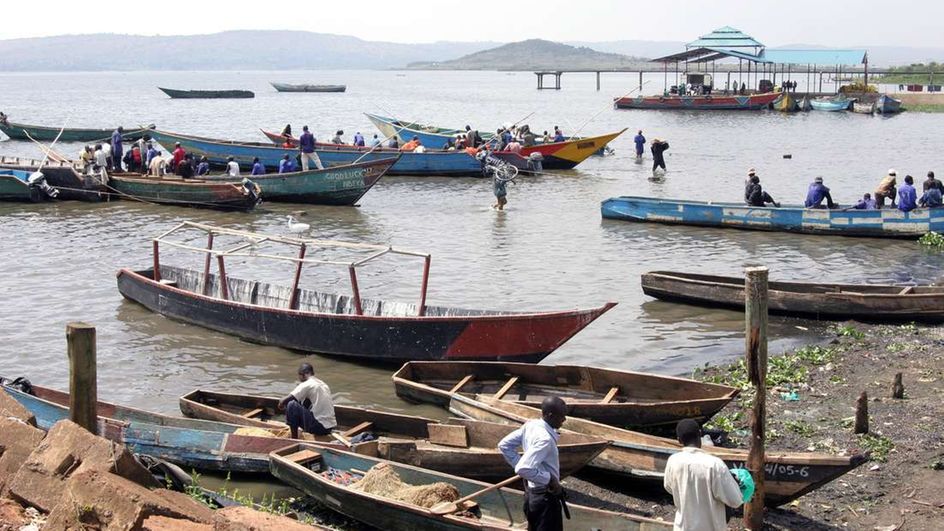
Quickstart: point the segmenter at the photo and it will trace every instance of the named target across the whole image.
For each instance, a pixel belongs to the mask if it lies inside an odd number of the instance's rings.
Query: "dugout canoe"
[[[900,112],[902,103],[901,101],[890,96],[882,94],[876,102],[876,112],[880,114],[891,114]]]
[[[407,152],[382,148],[373,150],[365,147],[318,143],[315,152],[326,167],[386,159],[399,155],[399,160],[388,170],[387,175],[483,177],[482,163],[473,156],[463,151],[429,150],[423,153]],[[219,167],[225,166],[230,156],[243,168],[250,168],[256,156],[267,169],[276,171],[285,154],[295,158],[299,153],[297,147],[255,142],[229,141],[162,131],[153,131],[152,138],[166,148],[179,142],[186,151],[197,156],[206,156],[210,164]],[[503,159],[522,170],[528,168],[528,160],[521,156],[515,155]]]
[[[0,120],[0,130],[12,140],[23,140],[28,141],[31,136],[34,140],[50,142],[58,138],[58,142],[89,142],[110,141],[112,133],[118,128],[103,129],[89,128],[67,128],[33,125]],[[125,128],[126,132],[122,135],[126,141],[133,141],[139,139],[155,126],[151,125],[147,128]]]
[[[602,218],[627,221],[755,230],[792,232],[805,234],[909,239],[916,239],[930,231],[944,232],[944,208],[918,208],[907,213],[893,208],[867,210],[847,209],[807,209],[800,205],[783,205],[779,207],[756,207],[738,203],[710,202],[630,196],[609,198],[601,203]]]
[[[667,458],[681,449],[681,445],[674,440],[614,427],[575,417],[569,415],[560,432],[571,431],[610,440],[610,446],[589,464],[588,468],[619,475],[637,482],[657,481],[661,485]],[[770,507],[783,505],[830,482],[864,463],[868,459],[863,455],[843,456],[804,452],[783,452],[767,450],[765,462],[765,504]],[[452,413],[462,417],[495,422],[506,422],[518,425],[530,419],[542,417],[540,410],[528,406],[481,395],[472,398],[456,394],[452,396],[449,408]],[[746,468],[747,450],[705,446],[704,450],[722,459],[730,468]]]
[[[270,82],[271,85],[279,92],[326,93],[341,93],[346,91],[346,85],[328,85],[306,84],[293,84]]]
[[[570,365],[539,365],[515,363],[457,362],[407,362],[392,376],[398,397],[414,402],[427,402],[446,408],[453,393],[468,395],[482,394],[535,407],[547,396],[559,396],[568,402],[568,414],[619,427],[652,427],[676,424],[680,419],[691,418],[703,423],[730,402],[739,393],[735,388],[680,378],[602,368]]]
[[[85,175],[70,161],[64,161],[48,160],[44,161],[18,157],[0,156],[0,169],[26,171],[31,173],[41,169],[47,183],[59,191],[56,200],[75,200],[97,202],[107,198],[106,189],[101,183],[99,177],[95,175]]]
[[[874,322],[896,322],[907,321],[944,322],[944,287],[931,285],[906,286],[874,284],[809,283],[769,281],[768,286],[769,299],[768,308],[771,313],[834,320],[853,319]],[[744,278],[669,271],[654,271],[643,274],[641,280],[644,294],[664,300],[706,306],[744,309]]]
[[[263,191],[265,201],[328,205],[353,205],[370,190],[399,159],[398,154],[391,157],[353,164],[334,166],[321,170],[317,169],[287,173],[272,173],[249,176]],[[209,182],[223,182],[240,183],[242,178],[234,178],[223,175],[204,177]]]
[[[186,179],[173,175],[169,175],[158,177],[134,173],[113,173],[108,175],[107,188],[122,199],[166,205],[205,208],[221,210],[249,211],[255,208],[260,198],[255,192],[249,192],[243,185],[227,182],[217,182],[200,179]]]
[[[688,96],[669,95],[649,96],[629,96],[614,99],[615,109],[681,110],[760,110],[768,108],[772,103],[780,97],[782,93],[772,92],[768,93],[749,95],[710,95]]]
[[[389,246],[266,235],[185,221],[153,240],[153,268],[144,270],[121,269],[116,276],[121,295],[167,317],[234,335],[254,342],[296,350],[378,362],[402,362],[413,360],[539,361],[616,304],[612,302],[592,309],[536,312],[472,310],[426,304],[431,255],[398,249]],[[236,278],[225,273],[225,258],[246,256],[293,262],[300,272],[304,263],[345,268],[350,276],[351,296],[299,288],[299,272],[290,286]],[[419,304],[361,298],[357,280],[357,268],[389,254],[420,258],[424,263]],[[217,274],[210,274],[209,264],[201,271],[160,264],[159,243],[216,258]],[[299,254],[298,258],[254,253],[252,245],[261,241]],[[213,250],[213,237],[237,238],[244,243],[230,251]],[[170,237],[185,232],[192,238],[194,230],[207,240],[209,245],[184,244]],[[327,248],[338,254],[332,259],[312,258]]]
[[[570,138],[562,142],[540,143],[530,146],[523,146],[519,155],[526,157],[538,152],[543,158],[543,168],[551,170],[565,170],[574,168],[589,157],[604,149],[608,143],[621,135],[627,128],[620,131],[591,137]],[[421,125],[392,118],[371,114],[365,114],[386,137],[398,136],[402,144],[417,136],[426,147],[440,148],[450,141],[454,141],[457,134],[464,134],[464,131]],[[486,141],[492,138],[492,134],[487,134],[482,137]]]
[[[469,511],[445,515],[437,515],[425,507],[350,488],[352,480],[359,480],[363,474],[378,465],[391,467],[404,483],[415,486],[444,482],[455,486],[461,498],[487,488],[490,484],[403,464],[331,449],[324,449],[305,444],[299,444],[273,452],[270,456],[271,474],[312,497],[331,509],[363,523],[381,529],[395,531],[433,530],[452,531],[465,529],[480,530],[527,530],[527,523],[522,511],[523,495],[521,491],[503,488],[482,494],[473,499],[481,516],[475,516]],[[566,521],[568,528],[586,530],[663,531],[671,529],[670,523],[627,514],[569,504],[571,519]]]
[[[428,419],[335,405],[335,414],[343,437],[349,439],[365,432],[373,433],[378,439],[374,456],[455,475],[488,481],[499,481],[514,473],[497,449],[498,442],[516,428],[508,424],[464,419],[450,419],[444,423]],[[277,406],[279,398],[225,393],[202,390],[196,390],[180,398],[180,411],[188,417],[277,430],[286,428],[283,413],[279,412]],[[562,478],[575,473],[605,449],[608,443],[602,439],[571,433],[562,436],[558,443]]]
[[[235,99],[254,98],[254,92],[246,90],[183,90],[157,87],[163,92],[173,99]]]

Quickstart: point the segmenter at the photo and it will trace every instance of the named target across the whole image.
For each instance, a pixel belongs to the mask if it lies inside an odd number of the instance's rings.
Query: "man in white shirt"
[[[566,405],[562,399],[553,396],[545,398],[542,404],[542,419],[534,419],[527,422],[501,440],[498,447],[507,462],[513,467],[516,474],[526,481],[524,510],[528,523],[528,531],[559,531],[563,530],[562,507],[562,489],[560,483],[560,468],[557,444],[559,437],[558,430],[566,419]],[[519,457],[518,450],[519,446],[524,453]]]
[[[302,363],[298,370],[299,383],[292,392],[279,402],[279,408],[286,411],[286,421],[290,428],[292,438],[297,440],[299,427],[306,432],[321,436],[329,435],[332,429],[337,426],[330,389],[324,382],[314,376],[313,367],[307,363]]]
[[[227,169],[226,171],[228,176],[233,177],[240,177],[240,169],[238,163],[236,163],[234,159],[231,155],[227,160]]]
[[[155,176],[159,177],[165,174],[166,170],[166,160],[161,156],[161,152],[157,151],[155,155],[152,157],[148,167],[148,175]]]
[[[717,457],[705,452],[701,448],[702,433],[700,425],[692,419],[685,419],[677,425],[677,438],[685,446],[681,451],[670,456],[667,462],[664,475],[664,487],[672,496],[677,510],[674,522],[674,531],[725,531],[727,527],[725,505],[734,508],[739,507],[743,500],[739,485],[723,461]]]

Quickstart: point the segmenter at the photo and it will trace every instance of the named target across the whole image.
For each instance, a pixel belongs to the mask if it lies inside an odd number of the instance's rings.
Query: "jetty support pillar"
[[[96,330],[94,326],[80,322],[67,323],[66,331],[67,347],[70,367],[69,384],[70,397],[69,402],[69,419],[90,432],[97,435],[97,371],[96,348]]]

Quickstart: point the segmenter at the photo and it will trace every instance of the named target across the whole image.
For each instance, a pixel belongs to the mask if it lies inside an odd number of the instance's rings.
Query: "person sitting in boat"
[[[832,209],[837,207],[831,198],[830,189],[823,184],[823,177],[817,176],[809,186],[807,196],[804,204],[806,208],[811,208],[818,209],[827,208]],[[825,207],[821,204],[825,198],[827,204]]]
[[[186,154],[183,160],[178,163],[175,173],[182,178],[186,179],[194,177],[194,173],[193,158],[191,154]]]
[[[855,209],[864,210],[871,210],[877,208],[876,202],[869,193],[865,193],[862,199],[859,200],[854,207]]]
[[[173,150],[172,155],[171,170],[175,171],[178,164],[185,158],[186,152],[181,146],[180,142],[176,142],[174,152]]]
[[[399,142],[396,134],[394,136],[390,138],[388,142],[387,147],[391,149],[398,149],[399,145]]]
[[[240,169],[238,163],[235,162],[234,157],[231,156],[227,158],[226,175],[230,177],[240,177]]]
[[[373,149],[379,147],[381,143],[380,139],[379,139],[377,134],[374,134],[371,143],[370,147]]]
[[[411,140],[403,145],[400,149],[400,151],[407,152],[411,152],[415,151],[417,147],[421,146],[421,142],[418,136],[413,136]]]
[[[942,194],[944,194],[944,185],[941,181],[936,179],[933,171],[929,171],[927,174],[927,179],[923,183],[923,192],[927,192],[930,188],[936,188],[941,191]]]
[[[895,169],[889,169],[886,176],[882,180],[874,193],[875,200],[878,208],[883,208],[884,206],[885,199],[890,199],[892,209],[896,207],[896,194],[897,196],[896,184],[897,174]]]
[[[201,156],[200,162],[198,164],[196,168],[196,176],[204,176],[209,174],[210,168],[208,161],[206,156]]]
[[[917,196],[912,176],[906,175],[903,183],[898,190],[898,210],[905,212],[909,212],[917,207]]]
[[[534,146],[537,142],[536,136],[530,129],[529,125],[526,124],[519,128],[519,133],[518,137],[522,145],[526,147]]]
[[[366,145],[365,140],[362,134],[358,131],[359,132],[356,132],[353,138],[353,145],[359,147],[363,147]]]
[[[935,186],[933,186],[925,190],[919,201],[920,206],[928,208],[941,207],[944,202],[944,195],[942,195],[941,189]]]
[[[297,168],[294,160],[289,154],[285,154],[280,162],[279,167],[278,173],[291,173],[297,171]]]
[[[147,148],[145,152],[145,167],[150,169],[150,164],[154,157],[158,155],[158,151],[156,147],[155,147],[153,143],[148,143]]]
[[[167,161],[162,156],[162,151],[156,151],[150,162],[148,170],[148,175],[159,177],[164,175],[166,171]]]
[[[337,130],[335,135],[332,139],[330,143],[340,145],[344,145],[345,143],[342,138],[344,131],[342,130]]]
[[[265,168],[258,157],[254,157],[251,171],[251,175],[265,175]]]
[[[291,139],[293,138],[292,133],[292,129],[291,124],[287,124],[283,129],[281,132],[281,136],[287,138],[287,139]]]
[[[455,148],[457,151],[466,149],[467,145],[466,139],[464,135],[459,134],[456,138],[455,143]]]
[[[333,401],[330,389],[326,383],[315,377],[313,367],[308,363],[302,363],[298,370],[298,377],[299,383],[291,393],[279,401],[278,408],[286,412],[286,421],[289,426],[292,438],[296,440],[299,436],[299,427],[305,432],[320,436],[329,435],[332,429],[337,426]]]
[[[543,136],[541,140],[542,143],[551,143],[552,139],[552,138],[546,129],[543,133]]]
[[[750,177],[750,181],[745,191],[745,201],[749,206],[764,207],[768,204],[773,204],[773,206],[779,208],[780,204],[773,199],[767,192],[762,189],[759,177],[755,174]]]
[[[562,132],[557,125],[554,128],[554,134],[553,141],[554,143],[561,142],[565,141],[565,138]]]
[[[505,150],[512,153],[520,154],[522,150],[522,145],[518,141],[518,140],[513,138],[510,143],[506,145]]]

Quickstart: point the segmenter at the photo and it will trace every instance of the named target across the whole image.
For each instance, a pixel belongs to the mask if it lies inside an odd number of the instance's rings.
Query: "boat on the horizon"
[[[157,87],[163,92],[173,99],[233,99],[254,98],[254,92],[246,90],[183,90]]]
[[[346,85],[328,85],[306,84],[294,84],[270,82],[271,85],[279,92],[312,93],[340,93],[346,91]]]
[[[717,95],[712,94],[692,96],[667,95],[649,96],[627,96],[615,99],[614,104],[617,109],[681,110],[759,110],[767,108],[782,95],[778,91],[758,94],[742,95],[735,94],[727,95],[723,94]]]

